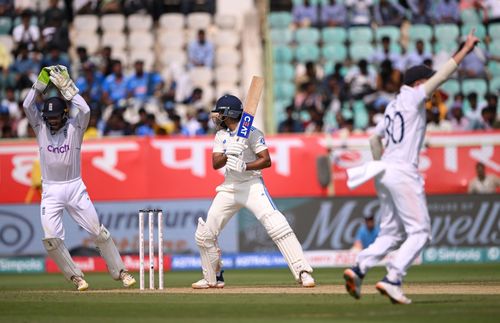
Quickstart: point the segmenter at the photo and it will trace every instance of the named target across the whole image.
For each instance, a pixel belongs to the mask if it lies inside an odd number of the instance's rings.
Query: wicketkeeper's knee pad
[[[300,281],[300,274],[304,271],[311,273],[313,270],[306,260],[304,256],[302,248],[297,238],[292,229],[281,212],[276,210],[261,217],[261,222],[264,226],[271,239],[275,242],[286,261],[296,280]]]
[[[99,233],[95,239],[95,243],[98,250],[105,261],[107,265],[109,272],[113,279],[118,280],[120,279],[120,273],[126,269],[124,264],[109,231],[102,225],[101,226]]]
[[[42,240],[43,244],[49,255],[54,261],[63,274],[65,278],[69,281],[74,276],[78,276],[82,277],[84,276],[81,270],[77,268],[68,251],[63,241],[59,238],[47,238]]]
[[[199,217],[198,224],[195,236],[196,243],[199,249],[203,275],[209,284],[216,285],[216,271],[221,269],[219,268],[221,263],[220,261],[221,252],[218,246],[217,241],[217,237],[207,226],[203,219]]]

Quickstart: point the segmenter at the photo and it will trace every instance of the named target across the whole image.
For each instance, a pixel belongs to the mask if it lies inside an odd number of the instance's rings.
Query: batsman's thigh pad
[[[107,264],[108,270],[113,279],[118,280],[120,279],[120,273],[122,270],[126,270],[125,266],[122,260],[114,242],[111,236],[109,231],[102,225],[99,233],[95,240],[96,247]]]
[[[311,273],[313,270],[306,260],[304,256],[302,248],[297,238],[289,224],[281,212],[277,211],[270,212],[262,217],[261,221],[272,240],[275,242],[283,256],[287,262],[296,280],[300,281],[300,273],[304,271]]]
[[[203,275],[210,285],[216,285],[216,272],[220,266],[220,256],[221,252],[217,244],[217,238],[215,234],[211,232],[211,231],[201,217],[198,220],[198,224],[195,236],[196,243],[199,248]]]
[[[55,261],[58,267],[62,272],[65,278],[69,281],[73,276],[77,276],[84,277],[83,272],[78,268],[77,268],[70,255],[63,241],[59,238],[47,238],[42,240],[44,246],[47,251],[49,256]]]

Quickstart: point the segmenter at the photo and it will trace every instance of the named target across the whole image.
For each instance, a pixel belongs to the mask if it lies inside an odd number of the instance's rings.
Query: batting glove
[[[44,67],[40,72],[37,79],[33,85],[34,88],[38,91],[42,93],[45,91],[50,82],[50,77],[49,75],[50,71],[50,67]]]
[[[59,90],[63,96],[69,102],[75,95],[79,93],[79,89],[76,86],[73,81],[70,77],[66,67],[62,65],[58,65],[50,70],[50,80]]]
[[[241,159],[233,155],[229,155],[227,158],[226,166],[227,168],[241,173],[242,171],[243,173],[246,169],[246,163]]]
[[[241,141],[234,141],[230,142],[226,150],[225,154],[228,155],[232,155],[237,156],[241,155],[244,150],[248,148],[248,144],[247,146],[243,141],[239,142]]]

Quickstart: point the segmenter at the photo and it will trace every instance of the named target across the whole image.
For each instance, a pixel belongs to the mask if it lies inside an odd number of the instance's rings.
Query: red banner
[[[210,198],[214,196],[215,187],[223,181],[223,172],[211,169],[211,153],[213,138],[133,138],[110,138],[84,142],[82,149],[82,175],[92,198],[101,201],[163,199]],[[264,178],[273,197],[325,196],[328,190],[322,188],[317,179],[316,161],[318,156],[326,155],[330,146],[332,164],[333,184],[334,195],[374,195],[373,183],[368,183],[352,191],[347,190],[345,169],[372,159],[366,136],[352,136],[347,139],[336,137],[287,135],[283,136],[269,136],[267,140],[273,163],[272,167],[264,171]],[[469,180],[475,176],[475,165],[479,160],[484,163],[488,172],[500,175],[500,132],[466,133],[429,136],[426,141],[428,146],[421,154],[420,167],[426,179],[427,194],[465,193]],[[31,185],[30,175],[33,162],[37,157],[36,141],[10,141],[0,143],[0,203],[23,203]],[[32,200],[39,201],[39,195]]]

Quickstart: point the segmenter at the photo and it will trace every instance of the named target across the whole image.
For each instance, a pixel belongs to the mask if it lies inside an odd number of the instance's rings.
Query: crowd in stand
[[[341,61],[336,63],[332,71],[325,72],[325,66],[318,61],[310,61],[303,63],[295,63],[295,86],[296,90],[293,102],[284,108],[286,115],[279,124],[277,132],[304,132],[308,133],[321,132],[370,132],[383,115],[386,104],[396,96],[402,84],[402,77],[406,69],[414,65],[424,64],[436,69],[449,59],[453,51],[437,51],[433,54],[431,49],[425,47],[431,45],[420,38],[401,52],[393,50],[395,40],[386,36],[381,38],[379,46],[375,46],[375,53],[367,59]],[[482,24],[486,28],[491,24],[500,22],[500,2],[494,1],[472,0],[468,1],[446,0],[431,1],[425,0],[410,0],[396,1],[384,0],[374,1],[370,0],[318,1],[295,1],[291,11],[293,19],[289,28],[296,30],[311,27],[315,28],[342,27],[347,29],[357,26],[367,26],[374,30],[382,26],[394,26],[408,30],[408,26],[418,24],[455,24],[462,27],[461,10],[472,10],[483,19]],[[497,114],[498,106],[498,90],[479,95],[473,91],[466,93],[448,93],[442,89],[434,94],[426,104],[428,115],[428,131],[454,131],[487,130],[500,128],[500,121]],[[486,80],[492,77],[487,68],[488,61],[500,61],[500,52],[488,52],[486,48],[490,40],[487,35],[483,44],[466,58],[454,77],[459,82],[466,79],[481,79]],[[360,111],[366,111],[368,120],[359,127],[357,121]]]

